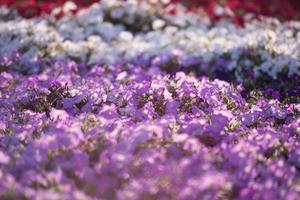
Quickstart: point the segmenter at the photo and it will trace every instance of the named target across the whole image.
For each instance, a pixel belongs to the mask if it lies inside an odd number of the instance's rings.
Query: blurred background
[[[274,17],[282,21],[287,20],[300,20],[300,0],[147,0],[154,4],[161,4],[170,13],[176,13],[176,7],[173,3],[183,4],[189,12],[198,12],[202,14],[204,13],[209,16],[213,20],[217,20],[225,17],[229,18],[238,24],[243,24],[243,19],[246,14],[249,13],[256,17],[265,16],[269,16]],[[50,13],[53,8],[64,5],[67,0],[0,0],[0,5],[5,5],[11,7],[15,7],[21,16],[28,18],[44,14],[45,13]],[[78,7],[73,11],[75,12],[80,9],[87,7],[100,0],[72,0]]]

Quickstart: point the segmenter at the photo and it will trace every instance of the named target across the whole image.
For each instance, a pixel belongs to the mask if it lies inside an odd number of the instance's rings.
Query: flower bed
[[[70,2],[46,15],[29,19],[22,18],[11,8],[1,7],[0,13],[0,199],[184,199],[299,199],[300,155],[299,147],[300,127],[300,33],[300,21],[281,22],[275,18],[247,19],[242,27],[224,17],[214,22],[206,15],[200,15],[176,4],[170,4],[177,9],[175,13],[167,12],[171,5],[104,0],[84,9]],[[58,13],[65,13],[60,18],[56,17]]]
[[[174,3],[180,3],[187,7],[189,11],[198,12],[199,10],[203,11],[213,20],[219,20],[223,18],[229,18],[235,23],[240,25],[244,24],[244,15],[250,13],[256,17],[263,16],[268,16],[275,17],[281,20],[300,19],[300,3],[296,0],[273,0],[269,1],[253,0],[183,0],[162,0],[167,9],[171,13],[176,13],[178,7],[174,6]],[[46,13],[50,14],[53,8],[63,6],[66,0],[28,0],[30,1],[22,0],[1,0],[0,5],[5,5],[11,7],[16,8],[21,16],[28,18],[45,14]],[[72,2],[76,3],[77,7],[74,11],[77,11],[98,2],[97,0],[72,0]],[[152,0],[153,4],[155,2],[160,2],[160,0]]]

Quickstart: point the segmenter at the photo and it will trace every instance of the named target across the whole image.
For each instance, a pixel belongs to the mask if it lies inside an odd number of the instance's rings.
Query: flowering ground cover
[[[219,16],[217,20],[206,13],[199,14],[180,4],[139,1],[121,1],[103,0],[92,5],[86,4],[57,1],[61,7],[51,8],[40,16],[33,15],[28,20],[13,6],[16,2],[7,1],[0,9],[0,199],[72,200],[107,199],[177,199],[181,200],[200,199],[300,199],[300,21],[283,21],[270,17],[251,18],[246,14],[240,16],[243,26],[227,16]],[[243,1],[228,1],[232,4],[218,6],[218,10],[233,16],[235,11],[232,2],[242,5]],[[51,5],[38,1],[32,1],[34,5]],[[274,2],[275,9],[281,5]]]

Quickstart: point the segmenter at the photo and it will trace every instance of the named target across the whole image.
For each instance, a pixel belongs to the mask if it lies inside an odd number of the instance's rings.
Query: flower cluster
[[[11,54],[16,51],[20,52],[29,60],[35,60],[45,57],[55,57],[59,59],[70,58],[79,62],[86,62],[90,64],[101,63],[113,63],[119,60],[135,61],[137,57],[140,61],[159,60],[160,63],[179,58],[178,63],[184,67],[202,68],[223,66],[221,70],[229,71],[241,80],[242,71],[252,71],[255,77],[266,74],[274,78],[283,71],[287,71],[289,75],[294,74],[299,74],[299,56],[298,52],[299,46],[299,21],[282,23],[275,19],[266,19],[262,22],[253,20],[243,28],[238,28],[231,23],[224,21],[214,25],[206,18],[202,18],[192,13],[187,13],[183,10],[176,15],[163,15],[161,10],[146,3],[142,4],[115,1],[104,1],[100,4],[95,4],[88,9],[83,10],[74,15],[70,13],[59,20],[36,18],[29,20],[17,17],[10,20],[2,20],[0,30],[0,54]]]
[[[299,104],[281,104],[278,100],[265,98],[251,93],[251,99],[243,98],[240,93],[242,88],[220,80],[211,81],[204,77],[200,78],[180,72],[170,75],[153,66],[146,70],[137,65],[129,64],[104,65],[92,66],[90,70],[73,62],[52,61],[49,68],[44,69],[41,74],[28,76],[17,73],[9,69],[1,73],[1,176],[2,180],[1,191],[2,195],[14,198],[42,198],[51,199],[54,195],[59,199],[87,199],[95,197],[126,199],[140,199],[145,198],[166,199],[231,198],[281,198],[285,197],[296,198],[299,193],[299,124],[300,109]]]
[[[171,0],[171,2],[181,2],[188,6],[190,11],[199,11],[199,5],[201,5],[200,9],[205,11],[212,20],[216,21],[225,18],[231,19],[235,23],[242,26],[245,22],[245,16],[258,18],[261,16],[270,16],[275,17],[281,20],[288,20],[295,19],[299,20],[300,16],[299,14],[300,8],[299,1],[295,0],[287,0],[283,1],[277,0],[268,1],[252,0],[189,0],[185,1],[177,0]]]
[[[18,1],[12,0],[1,0],[0,5],[16,8],[14,11],[16,10],[21,16],[27,18],[31,18],[37,16],[39,16],[51,13],[53,9],[60,7],[62,7],[66,1],[64,0],[27,0],[29,1],[23,0],[16,0]],[[74,12],[79,11],[77,10],[82,9],[98,1],[96,0],[72,0],[76,5],[76,7],[73,6],[69,7]],[[63,15],[65,10],[60,10],[58,17]]]
[[[239,25],[243,25],[245,21],[244,15],[250,15],[257,18],[261,16],[271,16],[283,20],[299,19],[300,17],[299,13],[300,9],[299,1],[295,0],[287,0],[283,1],[277,0],[273,0],[270,2],[267,1],[253,0],[185,0],[148,0],[153,3],[162,3],[166,9],[164,10],[169,13],[176,14],[180,8],[175,3],[179,3],[183,4],[187,7],[189,11],[195,12],[199,12],[208,16],[215,21],[225,18],[231,19],[235,23]],[[29,0],[31,1],[20,0],[16,1],[12,0],[1,0],[0,5],[12,7],[16,7],[16,9],[20,15],[26,18],[43,15],[46,13],[51,13],[52,9],[62,6],[66,0]],[[72,0],[77,6],[72,8],[73,13],[78,11],[98,1],[96,0]],[[62,16],[64,12],[62,9],[58,16]]]
[[[248,21],[242,28],[225,19],[216,24],[205,17],[201,17],[179,6],[176,13],[166,13],[164,6],[142,1],[121,1],[104,0],[74,14],[77,5],[69,2],[48,16],[25,19],[3,6],[0,11],[0,199],[94,200],[101,199],[181,199],[298,199],[300,194],[300,53],[300,22],[296,21],[282,23],[272,18]],[[55,14],[63,10],[65,14],[60,18],[55,18]]]

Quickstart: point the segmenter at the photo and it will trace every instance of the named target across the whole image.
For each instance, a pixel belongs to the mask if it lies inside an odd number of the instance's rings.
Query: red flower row
[[[246,13],[252,13],[255,17],[264,16],[269,16],[277,18],[282,21],[287,20],[300,20],[300,0],[270,0],[266,1],[258,0],[188,0],[184,1],[180,0],[172,0],[171,3],[178,2],[182,2],[193,11],[198,10],[200,4],[205,11],[214,21],[222,18],[227,17],[231,19],[235,22],[239,24],[244,24],[244,17]],[[216,9],[221,6],[228,9],[233,13],[229,13],[224,10]]]
[[[44,13],[50,13],[52,9],[58,6],[62,6],[67,0],[2,0],[1,2],[0,0],[0,5],[6,5],[10,7],[16,7],[20,15],[26,18],[30,18],[35,16],[39,16]],[[90,6],[92,3],[99,2],[99,0],[71,0],[78,6],[77,10],[80,9]]]
[[[272,16],[282,20],[300,19],[300,0],[270,0],[266,1],[258,0],[183,0],[171,0],[171,3],[179,2],[182,3],[188,7],[190,11],[199,11],[199,8],[210,16],[213,21],[218,20],[225,17],[231,19],[238,24],[243,24],[244,20],[245,13],[253,13],[257,17],[262,15],[265,16]],[[54,7],[63,5],[66,0],[1,0],[0,5],[7,5],[11,7],[16,7],[22,16],[28,18],[43,14],[44,13],[50,13]],[[79,9],[86,7],[100,0],[73,0],[77,5]],[[177,11],[172,9],[168,12],[173,13]],[[222,9],[220,6],[227,8],[227,10]]]

